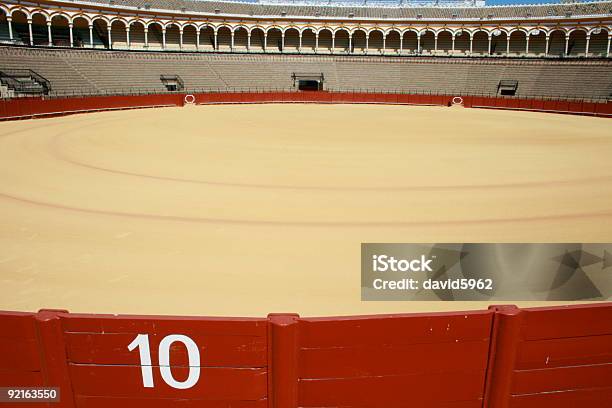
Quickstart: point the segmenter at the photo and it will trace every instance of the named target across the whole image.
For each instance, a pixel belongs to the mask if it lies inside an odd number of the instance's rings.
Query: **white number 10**
[[[163,379],[169,386],[178,389],[187,389],[192,387],[198,382],[200,374],[200,356],[198,348],[195,342],[190,338],[184,335],[172,334],[163,338],[159,345],[158,355],[160,372]],[[138,347],[139,349],[141,370],[143,381],[143,386],[147,388],[154,388],[153,371],[148,334],[138,334],[134,340],[128,346],[128,350],[131,351]],[[170,366],[169,357],[170,346],[175,342],[180,342],[184,344],[188,353],[189,374],[185,381],[176,381],[172,374]]]

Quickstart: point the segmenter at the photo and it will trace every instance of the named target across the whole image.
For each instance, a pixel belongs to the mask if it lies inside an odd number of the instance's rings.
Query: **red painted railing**
[[[611,407],[612,399],[612,303],[527,309],[510,306],[492,306],[486,311],[321,318],[302,318],[293,314],[272,314],[266,318],[219,318],[88,315],[49,310],[32,313],[0,312],[0,387],[35,386],[53,386],[61,388],[61,402],[50,405],[57,407],[213,407],[266,408],[328,407],[529,408]]]
[[[419,95],[383,93],[337,92],[218,92],[191,94],[165,94],[81,97],[61,98],[20,98],[0,101],[0,119],[14,119],[44,116],[55,116],[76,113],[106,110],[168,106],[183,106],[186,102],[200,104],[237,103],[362,103],[432,105],[447,106],[460,102],[464,107],[521,110],[612,117],[612,102],[593,102],[539,99],[444,95]]]

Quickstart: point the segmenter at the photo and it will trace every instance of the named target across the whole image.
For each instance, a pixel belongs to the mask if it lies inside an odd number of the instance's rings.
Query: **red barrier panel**
[[[493,326],[498,336],[491,358],[493,369],[489,385],[491,391],[487,407],[496,408],[529,408],[544,407],[567,408],[581,406],[592,408],[612,407],[612,303],[598,305],[526,309],[509,311],[507,307],[497,311],[498,327]]]
[[[337,319],[300,319],[298,327],[299,349],[299,407],[397,407],[416,406],[439,407],[480,407],[482,403],[492,318],[492,311],[464,313],[343,318]]]
[[[180,94],[162,94],[156,95],[152,95],[114,96],[80,97],[70,98],[49,99],[39,98],[19,98],[0,101],[0,118],[10,118],[29,117],[43,115],[50,116],[81,112],[104,110],[136,108],[160,106],[184,106],[184,95]]]
[[[36,386],[43,385],[42,368],[40,357],[36,326],[35,314],[30,313],[4,312],[0,316],[0,384],[20,386]]]
[[[327,318],[301,318],[294,314],[270,314],[268,319],[85,315],[50,310],[37,313],[0,312],[0,386],[55,386],[61,388],[61,402],[56,407],[114,407],[153,406],[267,408],[327,407],[335,406],[366,408],[420,406],[432,408],[562,408],[580,405],[591,408],[609,407],[612,400],[612,303],[602,304],[530,309],[520,309],[514,306],[494,306],[485,311]]]
[[[163,106],[184,106],[186,94],[159,94],[157,95],[107,96],[55,99],[33,98],[20,98],[0,101],[0,119],[4,119],[43,116],[54,116],[81,112]],[[313,91],[315,92],[270,92],[242,93],[238,92],[193,94],[193,103],[202,104],[231,103],[263,103],[286,102],[335,103],[417,104],[447,106],[452,104],[453,98],[460,95],[420,95]],[[530,110],[548,112],[583,114],[602,116],[612,116],[612,103],[593,103],[528,99],[462,96],[464,107]]]

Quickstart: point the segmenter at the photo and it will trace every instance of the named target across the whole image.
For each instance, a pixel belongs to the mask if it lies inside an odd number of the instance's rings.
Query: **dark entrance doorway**
[[[323,73],[292,73],[293,86],[300,91],[322,91],[324,88],[324,77]]]

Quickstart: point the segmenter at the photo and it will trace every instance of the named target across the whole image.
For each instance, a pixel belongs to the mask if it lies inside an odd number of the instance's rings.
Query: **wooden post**
[[[268,318],[270,325],[268,342],[269,364],[269,387],[268,391],[270,408],[298,408],[298,354],[299,350],[298,341],[298,327],[299,315],[295,314],[269,314]]]
[[[513,305],[504,305],[502,306],[490,306],[489,309],[495,311],[494,315],[487,373],[485,387],[484,404],[484,408],[508,408],[510,403],[512,380],[515,363],[517,355],[518,343],[520,343],[523,312],[517,307]]]
[[[66,347],[60,317],[63,314],[68,312],[64,310],[58,310],[42,309],[36,315],[36,323],[38,336],[41,361],[41,369],[45,386],[60,388],[60,404],[49,404],[49,406],[55,406],[63,408],[70,408],[75,407],[74,397],[70,377]]]

